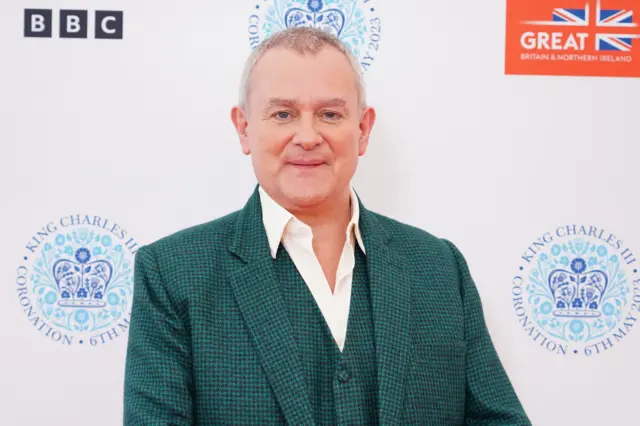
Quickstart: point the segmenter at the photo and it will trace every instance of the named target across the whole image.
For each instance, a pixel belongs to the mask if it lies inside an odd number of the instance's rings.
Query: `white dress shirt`
[[[275,260],[280,242],[286,250],[314,298],[327,324],[338,347],[343,351],[346,335],[352,288],[353,274],[355,263],[355,239],[365,254],[364,246],[358,224],[359,218],[359,206],[357,196],[351,188],[351,219],[346,230],[346,239],[339,262],[336,277],[334,293],[332,293],[320,263],[315,254],[312,246],[313,234],[311,227],[302,222],[278,204],[260,186],[259,191],[262,209],[262,217],[270,248],[271,255]]]

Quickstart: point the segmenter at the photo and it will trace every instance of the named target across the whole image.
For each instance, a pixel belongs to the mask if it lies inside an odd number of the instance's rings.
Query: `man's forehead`
[[[282,60],[294,61],[311,60],[325,58],[330,58],[332,62],[341,59],[348,65],[348,60],[345,54],[335,47],[330,45],[324,45],[316,51],[310,51],[306,50],[302,51],[284,46],[275,46],[265,51],[256,63],[255,68],[259,67],[261,63],[281,64]]]
[[[271,103],[275,100],[281,101],[286,100],[300,102],[303,97],[309,102],[311,97],[326,101],[340,99],[346,102],[350,97],[352,90],[357,92],[357,85],[353,70],[346,56],[336,49],[330,46],[323,49],[316,54],[310,53],[303,54],[290,50],[278,47],[266,52],[256,65],[251,77],[251,90],[259,92],[263,102]]]
[[[350,76],[353,72],[350,64],[346,56],[335,48],[330,46],[322,48],[319,52],[314,53],[308,52],[302,53],[281,47],[277,47],[267,51],[258,61],[254,67],[253,74],[253,78],[274,78],[294,75],[302,71],[306,75],[338,75],[343,73]]]

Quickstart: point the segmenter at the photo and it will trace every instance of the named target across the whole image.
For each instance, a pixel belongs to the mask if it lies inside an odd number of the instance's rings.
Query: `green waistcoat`
[[[376,368],[374,334],[367,269],[365,256],[358,246],[355,251],[355,264],[347,332],[344,349],[340,351],[315,300],[286,251],[281,244],[274,262],[276,275],[286,307],[287,315],[292,325],[294,338],[304,377],[314,418],[317,424],[333,425],[340,424],[376,424]]]

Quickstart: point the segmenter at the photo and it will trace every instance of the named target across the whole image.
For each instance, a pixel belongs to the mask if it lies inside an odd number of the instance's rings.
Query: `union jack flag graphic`
[[[640,34],[617,34],[609,32],[604,32],[605,28],[608,30],[615,30],[615,28],[627,28],[638,27],[638,23],[634,23],[634,13],[632,10],[618,9],[601,9],[601,0],[597,0],[595,10],[593,17],[590,3],[586,3],[584,9],[576,9],[554,8],[552,12],[552,19],[549,21],[524,21],[523,23],[534,25],[555,26],[559,26],[566,27],[570,26],[579,27],[589,27],[593,18],[596,27],[600,29],[595,35],[596,46],[594,47],[599,51],[613,51],[628,52],[632,50],[632,40],[640,38]]]
[[[600,2],[598,1],[597,10],[598,14],[597,27],[609,27],[613,28],[630,27],[637,27],[638,25],[633,22],[634,13],[630,10],[604,10],[600,9]],[[640,35],[607,34],[603,33],[596,33],[596,50],[631,51],[633,38],[640,38]]]
[[[584,9],[570,9],[554,8],[553,13],[552,22],[559,24],[556,25],[568,25],[572,24],[582,26],[587,26],[589,22],[589,5],[587,4]]]

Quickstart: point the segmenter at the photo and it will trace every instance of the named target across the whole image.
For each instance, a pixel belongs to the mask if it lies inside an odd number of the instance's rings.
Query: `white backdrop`
[[[122,422],[122,390],[127,333],[106,345],[63,345],[51,341],[29,321],[17,297],[16,270],[23,262],[26,242],[43,226],[66,215],[97,215],[118,223],[140,244],[147,244],[174,231],[210,220],[243,206],[255,183],[249,160],[243,156],[229,118],[244,60],[250,51],[247,29],[254,2],[244,0],[128,2],[120,0],[32,0],[0,4],[0,214],[2,230],[0,253],[1,401],[1,425],[70,424],[116,425]],[[604,354],[556,356],[536,344],[519,323],[513,307],[512,282],[528,246],[540,236],[568,223],[598,226],[612,232],[640,255],[639,197],[640,81],[633,79],[504,76],[505,2],[389,0],[375,2],[382,24],[380,52],[366,75],[370,104],[377,108],[378,118],[368,154],[362,159],[354,184],[367,207],[453,241],[464,253],[479,288],[492,337],[524,406],[535,425],[627,425],[636,422],[637,385],[640,375],[635,361],[640,353],[640,331],[634,330]],[[124,11],[124,40],[104,40],[79,39],[50,38],[23,38],[24,8],[69,9]]]

